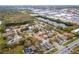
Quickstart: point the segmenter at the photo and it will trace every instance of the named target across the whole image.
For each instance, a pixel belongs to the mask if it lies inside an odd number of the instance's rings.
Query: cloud
[[[0,5],[79,5],[78,1],[79,3],[79,1],[75,0],[0,0]]]

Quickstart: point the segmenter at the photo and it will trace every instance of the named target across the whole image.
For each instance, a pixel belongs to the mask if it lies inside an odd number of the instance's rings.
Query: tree
[[[79,37],[79,32],[75,33],[75,36],[78,37]]]

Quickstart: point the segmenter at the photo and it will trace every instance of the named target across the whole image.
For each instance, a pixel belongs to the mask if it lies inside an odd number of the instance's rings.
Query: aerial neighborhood
[[[0,12],[0,54],[79,54],[79,6],[69,6],[71,7],[66,6],[62,7],[63,6],[20,6],[22,7],[18,6],[3,6],[5,7],[1,7]],[[17,8],[14,8],[15,7]]]

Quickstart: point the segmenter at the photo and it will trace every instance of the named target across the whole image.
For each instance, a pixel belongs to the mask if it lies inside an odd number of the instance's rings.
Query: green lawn
[[[54,49],[50,49],[50,52],[49,50],[45,53],[48,54],[52,54],[58,50],[57,48],[52,48]]]
[[[76,47],[72,49],[72,54],[79,54],[79,46],[76,46]]]

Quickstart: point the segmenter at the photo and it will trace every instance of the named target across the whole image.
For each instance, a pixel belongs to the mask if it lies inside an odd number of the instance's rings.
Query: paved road
[[[70,50],[68,49],[71,49],[76,46],[74,45],[77,44],[79,45],[79,39],[77,39],[77,40],[73,42],[68,45],[67,46],[69,47],[65,47],[61,49],[54,53],[57,54],[66,54],[70,53]]]

